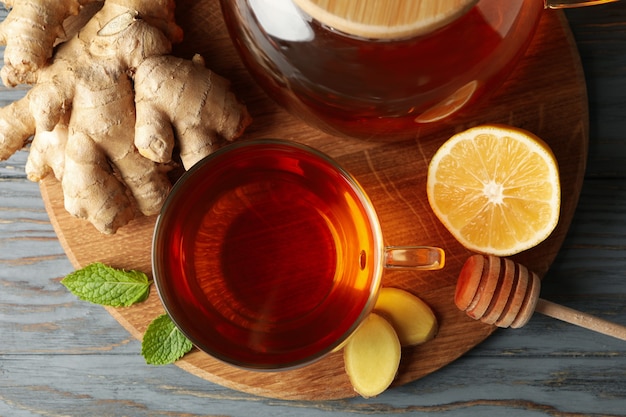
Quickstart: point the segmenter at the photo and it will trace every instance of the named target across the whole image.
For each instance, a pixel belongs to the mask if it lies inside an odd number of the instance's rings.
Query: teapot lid
[[[477,0],[293,0],[302,10],[323,24],[348,34],[373,39],[396,39],[422,35],[433,31],[451,22],[465,13],[479,1]]]

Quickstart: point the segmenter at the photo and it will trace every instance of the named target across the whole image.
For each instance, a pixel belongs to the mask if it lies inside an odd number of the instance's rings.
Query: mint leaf
[[[142,343],[142,354],[148,364],[155,365],[164,365],[172,363],[179,359],[192,349],[193,345],[178,329],[167,314],[163,314],[151,322],[144,335]]]
[[[116,307],[126,307],[145,300],[149,293],[150,282],[146,274],[138,271],[124,271],[99,263],[93,263],[66,276],[61,283],[80,299],[100,305]]]

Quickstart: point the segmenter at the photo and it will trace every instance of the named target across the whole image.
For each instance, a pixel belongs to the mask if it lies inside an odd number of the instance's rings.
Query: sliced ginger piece
[[[397,288],[391,288],[387,287],[381,289],[378,300],[375,306],[374,311],[382,315],[391,323],[399,337],[400,342],[403,347],[417,345],[425,342],[434,338],[438,330],[438,323],[435,315],[429,305],[421,299],[407,291]]]
[[[349,339],[344,348],[344,355],[345,369],[355,391],[363,397],[367,398],[377,396],[388,388],[395,378],[399,366],[401,354],[401,344],[393,327],[385,318],[375,313],[371,313],[357,330]]]

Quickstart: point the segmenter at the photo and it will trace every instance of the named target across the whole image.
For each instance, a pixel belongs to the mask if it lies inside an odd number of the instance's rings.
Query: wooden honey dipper
[[[494,256],[474,255],[468,258],[461,271],[456,285],[455,302],[458,308],[474,319],[501,327],[519,328],[525,325],[532,315],[537,312],[585,328],[626,341],[626,327],[539,298],[541,283],[539,277],[524,266],[509,259]]]

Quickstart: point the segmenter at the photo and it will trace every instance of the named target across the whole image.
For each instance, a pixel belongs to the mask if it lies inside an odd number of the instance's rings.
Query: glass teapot
[[[454,116],[458,111],[486,97],[500,85],[524,53],[531,40],[544,7],[560,8],[609,2],[605,0],[578,1],[500,0],[221,0],[222,11],[231,37],[246,67],[263,89],[282,106],[311,125],[331,134],[361,138],[414,136],[421,129]]]

